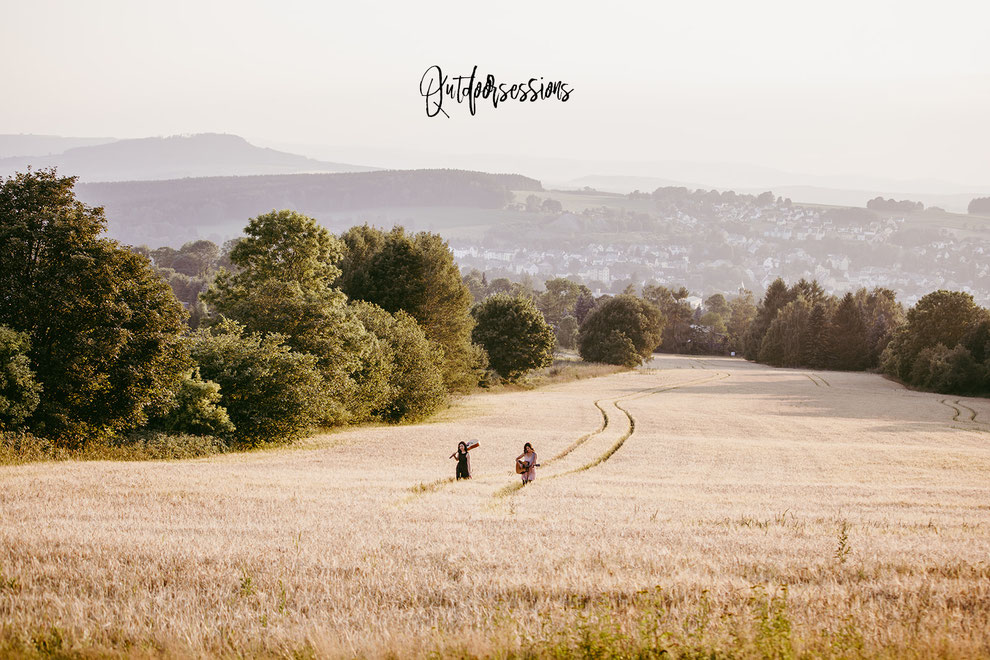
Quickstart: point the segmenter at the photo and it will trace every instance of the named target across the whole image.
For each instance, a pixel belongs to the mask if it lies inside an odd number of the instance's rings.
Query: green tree
[[[977,306],[969,293],[939,290],[922,297],[906,314],[907,323],[895,332],[881,359],[881,366],[885,372],[907,382],[915,383],[912,374],[916,359],[922,351],[940,344],[950,350],[960,343],[974,327],[987,318],[987,311]]]
[[[910,382],[917,387],[948,394],[986,393],[988,384],[986,368],[975,361],[969,350],[960,344],[950,349],[939,343],[921,350],[912,363]]]
[[[619,295],[604,302],[590,314],[580,329],[578,340],[579,353],[584,360],[634,366],[648,358],[659,344],[663,336],[664,318],[655,306],[637,297],[625,295]]]
[[[777,314],[783,307],[793,300],[792,294],[785,283],[781,278],[777,278],[768,288],[761,303],[757,308],[755,316],[747,329],[743,348],[746,359],[757,360],[762,347],[763,338]]]
[[[279,333],[291,349],[315,356],[324,384],[325,399],[320,420],[328,425],[367,419],[387,398],[387,375],[379,342],[348,309],[346,296],[332,285],[341,272],[336,265],[345,250],[343,244],[313,219],[292,211],[276,211],[253,218],[245,229],[245,237],[232,248],[229,259],[238,270],[233,274],[223,269],[203,297],[219,314],[243,324],[249,332]]]
[[[478,383],[480,365],[484,362],[483,353],[471,344],[471,333],[474,323],[470,313],[472,295],[463,282],[448,245],[439,235],[423,232],[409,236],[400,226],[387,233],[365,226],[352,228],[342,236],[347,250],[342,264],[345,270],[340,279],[343,290],[351,299],[371,302],[392,313],[402,310],[411,315],[423,329],[428,339],[442,348],[444,357],[443,379],[450,390],[464,390]]]
[[[580,295],[586,292],[591,293],[585,287],[565,278],[553,278],[545,282],[545,291],[537,297],[537,305],[549,324],[556,328],[560,322],[565,316],[574,315],[577,302]]]
[[[28,353],[30,349],[30,342],[27,334],[17,332],[5,326],[0,326],[0,431],[9,431],[19,429],[35,409],[40,401],[39,395],[42,389],[30,367]]]
[[[569,349],[574,349],[576,345],[579,327],[577,319],[573,316],[568,315],[562,318],[558,326],[555,331],[558,345],[562,348]]]
[[[53,169],[18,174],[0,184],[0,323],[27,334],[30,340],[29,359],[43,388],[40,403],[31,418],[34,430],[69,444],[143,425],[149,412],[166,403],[190,365],[184,339],[184,312],[167,284],[156,275],[147,258],[121,248],[116,242],[98,237],[106,226],[102,208],[89,207],[74,199],[75,177],[58,177]]]
[[[323,381],[317,368],[317,357],[292,351],[280,334],[246,333],[243,325],[231,320],[225,320],[212,327],[196,331],[192,336],[191,353],[204,379],[214,382],[220,386],[221,402],[236,430],[235,439],[242,444],[252,446],[268,442],[287,442],[299,437],[320,419],[321,407],[324,401]]]
[[[868,349],[867,368],[876,368],[879,364],[881,355],[898,328],[905,323],[905,315],[903,307],[896,299],[896,294],[890,289],[877,287],[869,292],[864,288],[857,291],[855,295],[866,328]]]
[[[473,300],[476,303],[481,301],[487,296],[487,283],[485,278],[485,274],[475,269],[473,269],[462,277],[463,281],[470,292]]]
[[[830,319],[828,307],[823,303],[817,303],[810,310],[807,325],[807,337],[804,349],[805,351],[802,361],[803,365],[815,369],[828,369],[832,363],[832,352],[830,334]]]
[[[391,422],[410,421],[425,418],[442,407],[447,399],[447,391],[442,378],[443,357],[441,348],[429,341],[420,327],[411,316],[400,310],[394,316],[374,304],[359,301],[352,304],[356,316],[368,330],[378,338],[387,366],[388,395],[385,402],[372,411],[375,416]]]
[[[763,338],[758,356],[760,362],[774,366],[785,367],[794,367],[801,366],[808,349],[808,332],[811,308],[803,297],[799,297],[783,307],[774,318]]]
[[[716,293],[704,300],[704,307],[705,311],[718,315],[724,322],[728,319],[731,313],[731,308],[727,300],[724,295],[720,293]]]
[[[730,313],[727,323],[727,329],[729,349],[738,352],[742,352],[744,347],[744,340],[749,327],[756,315],[757,311],[751,291],[745,291],[731,300],[730,304]]]
[[[472,335],[473,341],[484,348],[488,356],[490,367],[502,378],[508,381],[516,380],[530,370],[552,365],[555,333],[529,298],[511,297],[505,294],[497,294],[472,307],[472,314],[476,322]]]
[[[643,299],[656,306],[664,320],[662,342],[657,346],[665,352],[680,353],[690,352],[693,335],[691,326],[693,322],[693,311],[685,299],[689,296],[689,292],[686,288],[672,289],[662,286],[649,284],[643,287]]]
[[[829,331],[829,345],[832,354],[831,367],[842,370],[863,370],[869,365],[870,351],[868,332],[861,315],[860,309],[852,293],[846,293],[831,320]]]
[[[793,300],[800,296],[811,306],[825,301],[829,296],[816,280],[809,282],[802,278],[790,288],[789,295],[790,300]]]
[[[596,306],[596,300],[593,294],[585,287],[584,291],[579,295],[575,305],[574,315],[579,325],[583,323],[587,317]]]

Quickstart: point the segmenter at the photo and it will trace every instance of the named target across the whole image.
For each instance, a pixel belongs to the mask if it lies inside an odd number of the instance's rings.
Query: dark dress
[[[456,473],[456,479],[471,479],[470,457],[468,452],[461,452],[459,449],[456,455],[457,460]]]

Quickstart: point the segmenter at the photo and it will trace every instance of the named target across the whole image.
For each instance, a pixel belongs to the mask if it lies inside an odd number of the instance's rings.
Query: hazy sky
[[[743,162],[816,174],[860,174],[896,178],[936,178],[986,186],[990,179],[990,2],[664,2],[400,2],[90,1],[0,0],[0,69],[3,83],[0,132],[129,137],[204,132],[236,133],[257,141],[411,149],[445,153],[490,153],[616,160],[677,160]],[[468,74],[473,65],[509,83],[535,76],[566,81],[574,90],[569,101],[482,106],[472,118],[464,106],[444,106],[452,118],[427,118],[418,86],[425,70],[434,63],[451,75]]]

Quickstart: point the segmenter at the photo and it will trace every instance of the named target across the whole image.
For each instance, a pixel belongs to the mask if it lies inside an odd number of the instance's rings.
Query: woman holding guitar
[[[521,475],[523,486],[535,480],[537,463],[537,456],[531,444],[528,441],[523,448],[523,452],[516,460],[516,472]]]

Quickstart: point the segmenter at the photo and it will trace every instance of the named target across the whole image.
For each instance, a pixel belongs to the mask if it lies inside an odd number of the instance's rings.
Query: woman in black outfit
[[[471,475],[470,458],[466,443],[464,441],[459,442],[457,450],[450,458],[457,458],[456,473],[456,479],[470,479]]]

